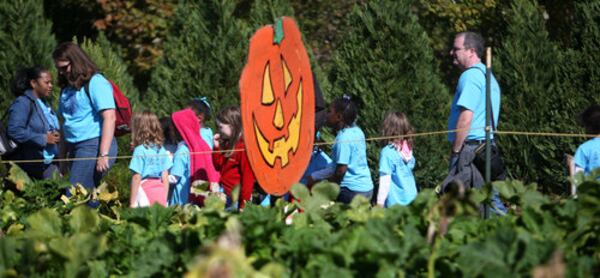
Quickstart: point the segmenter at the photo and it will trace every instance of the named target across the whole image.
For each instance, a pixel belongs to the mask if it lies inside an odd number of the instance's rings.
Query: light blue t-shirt
[[[162,172],[172,167],[172,163],[165,149],[161,146],[152,145],[148,146],[144,145],[139,145],[134,149],[133,156],[130,162],[129,167],[130,170],[141,175],[142,179],[151,178],[161,178]]]
[[[341,186],[357,192],[367,192],[373,190],[373,182],[372,182],[367,160],[365,136],[361,129],[358,126],[354,125],[353,126],[345,128],[339,131],[336,136],[336,141],[333,147],[332,159],[337,164],[347,165],[347,170],[341,182]]]
[[[191,169],[190,154],[188,146],[184,142],[180,142],[178,146],[173,158],[173,165],[170,170],[170,174],[179,178],[177,183],[173,188],[172,194],[169,200],[169,205],[183,205],[187,204],[190,192],[190,185]]]
[[[39,108],[43,111],[45,120],[48,125],[48,131],[56,131],[60,130],[60,127],[57,116],[47,104],[39,98],[36,101]],[[46,164],[50,164],[55,156],[58,154],[58,144],[47,144],[43,151],[44,163]]]
[[[205,141],[212,151],[214,149],[213,132],[209,127],[201,127],[200,130],[200,134],[201,138]]]
[[[575,154],[574,159],[575,165],[580,168],[584,169],[584,174],[588,175],[595,169],[600,168],[600,138],[594,138],[585,142],[579,146]]]
[[[89,89],[90,97],[88,98],[83,85],[79,90],[70,86],[63,89],[59,99],[59,112],[65,120],[63,125],[65,140],[71,143],[76,143],[94,138],[101,137],[102,119],[100,112],[107,109],[115,109],[112,86],[107,79],[100,74],[94,74],[90,80]]]
[[[414,168],[416,161],[414,155],[407,163],[403,160],[399,152],[392,145],[388,145],[382,149],[380,153],[379,172],[381,176],[391,175],[391,183],[389,192],[385,202],[385,207],[389,207],[396,204],[407,205],[411,203],[417,196],[417,190],[415,180],[412,171]]]
[[[467,136],[466,140],[480,140],[485,139],[485,130],[486,104],[486,80],[485,75],[486,67],[481,63],[479,63],[464,71],[460,77],[455,92],[448,121],[448,130],[455,130],[461,107],[473,112],[473,119],[471,123],[471,129]],[[491,94],[492,110],[494,118],[494,125],[497,129],[500,109],[500,88],[493,74],[491,76]],[[456,132],[448,133],[448,140],[454,143]]]

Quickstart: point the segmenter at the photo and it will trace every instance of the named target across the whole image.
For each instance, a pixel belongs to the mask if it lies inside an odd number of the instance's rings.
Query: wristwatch
[[[102,153],[98,156],[101,157],[106,157],[110,154],[106,153]]]

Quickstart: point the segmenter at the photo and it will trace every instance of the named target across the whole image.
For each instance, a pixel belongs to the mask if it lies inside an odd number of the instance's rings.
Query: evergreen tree
[[[575,67],[582,71],[580,77],[581,84],[578,92],[584,95],[588,101],[593,101],[600,103],[600,75],[600,69],[597,62],[600,61],[600,1],[587,1],[579,1],[575,6],[577,19],[575,23],[573,34],[575,35],[575,46],[576,54],[567,59],[573,64],[576,63]],[[577,69],[568,69],[569,72],[573,72]]]
[[[161,116],[183,108],[190,99],[200,96],[207,96],[214,112],[227,105],[239,104],[239,90],[238,83],[247,50],[248,30],[234,15],[236,6],[234,1],[209,0],[205,1],[184,1],[178,6],[170,34],[165,43],[165,54],[153,72],[146,98],[153,110]]]
[[[95,42],[90,39],[85,39],[81,45],[82,48],[96,64],[105,77],[115,82],[129,100],[132,108],[136,109],[142,106],[138,97],[139,95],[137,88],[134,87],[133,78],[127,73],[127,66],[123,60],[119,55],[120,51],[112,46],[103,33],[100,32]]]
[[[294,11],[288,0],[254,0],[251,7],[248,22],[252,31],[253,32],[264,25],[273,24],[275,20],[283,16],[293,17]]]
[[[44,8],[41,0],[16,0],[12,1],[0,1],[0,88],[2,96],[0,99],[0,110],[4,112],[14,98],[10,92],[11,83],[16,70],[22,67],[27,67],[38,65],[50,68],[53,64],[51,58],[51,54],[56,44],[55,39],[51,32],[51,23],[44,18],[43,12]]]
[[[574,133],[578,132],[576,117],[583,99],[582,94],[573,88],[573,84],[561,66],[568,62],[569,55],[564,55],[565,49],[560,49],[557,43],[550,40],[542,13],[536,1],[528,0],[516,0],[504,14],[507,26],[497,57],[498,78],[502,92],[501,118],[499,125],[500,130],[515,131],[552,132]],[[503,148],[509,176],[533,182],[540,182],[542,186],[557,183],[557,179],[566,185],[563,155],[573,151],[576,146],[574,139],[554,137],[531,137],[527,136],[499,135],[498,138]],[[566,188],[542,188],[547,191],[562,192]]]
[[[347,19],[352,31],[347,34],[334,56],[330,76],[334,95],[338,97],[344,93],[351,94],[354,101],[363,104],[359,114],[358,124],[365,132],[368,137],[378,136],[380,124],[387,111],[400,111],[406,114],[417,132],[446,130],[446,121],[449,111],[450,97],[448,89],[441,83],[428,37],[423,28],[418,24],[416,16],[411,12],[412,0],[400,1],[373,1],[363,6],[357,6]],[[418,165],[415,173],[420,186],[433,187],[445,176],[447,169],[446,156],[449,152],[444,136],[416,137],[414,143]],[[370,168],[377,173],[380,144],[373,142],[369,144]]]

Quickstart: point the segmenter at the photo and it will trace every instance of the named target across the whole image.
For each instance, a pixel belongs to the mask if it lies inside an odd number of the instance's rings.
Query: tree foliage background
[[[51,67],[50,53],[57,42],[75,39],[97,45],[89,50],[101,68],[130,93],[136,109],[150,108],[162,116],[181,108],[194,96],[208,96],[215,112],[225,106],[238,103],[238,79],[246,58],[248,39],[259,26],[270,24],[279,16],[291,15],[299,22],[315,73],[328,100],[350,92],[362,103],[359,123],[369,136],[375,136],[384,112],[393,109],[405,112],[419,132],[444,130],[450,101],[459,73],[452,65],[448,50],[455,32],[473,30],[481,32],[494,49],[494,70],[503,92],[503,99],[500,130],[509,130],[582,133],[576,117],[589,103],[600,101],[600,72],[597,65],[600,57],[600,2],[591,0],[522,0],[500,1],[493,0],[433,1],[418,0],[384,1],[342,0],[338,1],[298,0],[247,0],[225,1],[126,0],[104,1],[67,0],[63,1],[16,0],[0,2],[0,82],[2,97],[0,107],[4,110],[13,98],[9,91],[9,84],[15,70],[20,66],[38,64]],[[563,139],[505,135],[500,137],[511,177],[544,184],[549,180],[558,186],[542,190],[562,193],[567,184],[562,164],[564,153],[572,153],[585,138]],[[415,150],[418,159],[417,180],[422,187],[434,187],[444,176],[449,148],[442,135],[416,139]],[[378,146],[373,142],[369,148],[371,167],[376,173]]]

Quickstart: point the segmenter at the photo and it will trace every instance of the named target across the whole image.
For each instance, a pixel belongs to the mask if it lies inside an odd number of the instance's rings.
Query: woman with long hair
[[[58,83],[61,88],[61,93],[59,101],[59,110],[64,120],[63,126],[65,145],[64,151],[69,158],[77,158],[70,165],[70,174],[69,181],[74,184],[79,183],[88,188],[95,188],[111,166],[117,153],[117,145],[114,134],[116,116],[115,107],[112,91],[112,86],[106,78],[99,73],[96,65],[89,57],[76,43],[66,42],[57,46],[52,55],[58,72]]]

